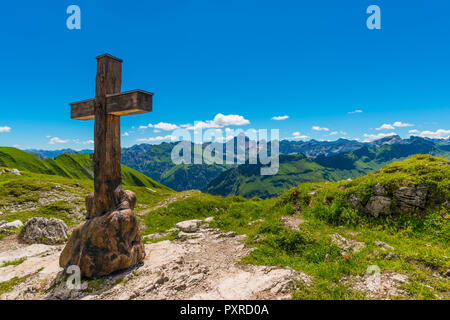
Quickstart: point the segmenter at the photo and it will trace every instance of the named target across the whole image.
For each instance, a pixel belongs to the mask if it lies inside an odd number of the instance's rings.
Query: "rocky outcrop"
[[[365,208],[367,213],[375,217],[377,217],[382,214],[386,214],[387,215],[391,213],[391,205],[392,201],[388,196],[387,198],[387,193],[383,185],[379,183],[372,188],[372,194]]]
[[[21,234],[21,238],[24,242],[29,244],[36,243],[55,244],[63,242],[67,239],[68,233],[67,235],[68,229],[65,223],[61,220],[55,218],[47,219],[43,217],[34,217],[27,220]]]
[[[391,205],[392,201],[389,197],[372,195],[369,200],[365,208],[368,213],[373,216],[376,217],[383,214],[388,216],[391,212]]]
[[[348,199],[348,203],[354,208],[360,212],[368,214],[374,217],[378,217],[381,215],[389,215],[396,212],[411,213],[422,211],[426,206],[428,194],[428,188],[424,185],[416,185],[411,183],[406,187],[400,187],[392,193],[388,193],[382,184],[379,183],[372,187],[371,195],[364,207],[359,198],[355,194],[351,194]]]
[[[428,192],[428,188],[423,185],[419,185],[411,184],[407,187],[402,187],[394,192],[394,198],[399,209],[404,212],[417,212],[422,210],[425,208]]]
[[[125,269],[135,265],[144,259],[145,255],[144,247],[139,229],[137,220],[133,212],[134,206],[136,202],[136,196],[131,191],[123,192],[122,200],[117,210],[112,211],[100,216],[94,217],[75,228],[66,246],[61,254],[59,262],[61,267],[66,268],[72,265],[76,265],[80,268],[82,276],[89,278],[103,276],[119,270]],[[87,204],[91,201],[87,199]],[[88,209],[92,209],[91,205]]]

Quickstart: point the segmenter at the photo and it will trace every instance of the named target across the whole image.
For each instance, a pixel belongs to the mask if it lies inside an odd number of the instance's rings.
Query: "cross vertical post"
[[[107,110],[106,95],[120,93],[121,87],[122,60],[116,58],[109,55],[97,56],[97,70],[94,113],[95,113],[95,123],[94,134],[95,138],[94,157],[94,210],[93,215],[100,215],[116,207],[120,200],[122,190],[121,169],[120,116],[112,114],[108,114]]]

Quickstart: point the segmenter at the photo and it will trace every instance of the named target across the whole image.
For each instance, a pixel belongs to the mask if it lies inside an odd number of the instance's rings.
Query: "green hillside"
[[[16,168],[18,170],[50,175],[55,175],[67,178],[78,179],[93,179],[93,168],[91,159],[89,154],[64,154],[60,155],[54,159],[40,159],[33,155],[15,148],[7,147],[0,147],[0,167]],[[170,190],[170,189],[155,181],[143,174],[133,169],[122,165],[122,177],[124,185],[147,187]]]
[[[413,139],[408,144],[402,144],[384,145],[375,149],[364,147],[349,153],[341,153],[330,156],[321,155],[315,158],[309,158],[301,154],[291,155],[280,155],[280,165],[278,173],[272,176],[260,176],[261,165],[241,165],[225,171],[209,183],[205,190],[209,194],[226,196],[239,195],[248,198],[256,197],[267,198],[278,196],[290,187],[306,182],[335,181],[352,179],[377,170],[394,161],[401,160],[418,153],[425,153],[450,158],[450,153],[442,150],[422,139]]]

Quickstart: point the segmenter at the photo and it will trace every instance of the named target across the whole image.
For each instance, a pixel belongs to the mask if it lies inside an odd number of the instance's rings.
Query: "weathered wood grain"
[[[152,101],[153,93],[146,92],[142,90],[134,90],[117,94],[106,95],[107,113],[120,116],[137,114],[151,112],[152,110]],[[95,105],[95,99],[90,99],[88,100],[82,101],[70,104],[71,108],[71,118],[79,120],[95,120],[95,115],[94,111]]]

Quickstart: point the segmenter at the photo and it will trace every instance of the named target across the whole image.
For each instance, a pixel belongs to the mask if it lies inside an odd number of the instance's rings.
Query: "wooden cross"
[[[94,137],[95,144],[93,161],[94,167],[94,210],[90,217],[102,215],[107,212],[115,209],[120,202],[122,194],[121,167],[120,116],[150,112],[152,111],[152,99],[153,93],[137,90],[120,93],[121,87],[122,60],[106,54],[97,57],[97,69],[95,98],[70,104],[71,108],[71,118],[81,120],[95,120]]]

